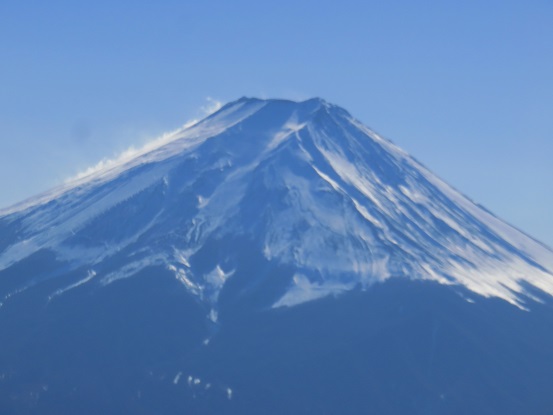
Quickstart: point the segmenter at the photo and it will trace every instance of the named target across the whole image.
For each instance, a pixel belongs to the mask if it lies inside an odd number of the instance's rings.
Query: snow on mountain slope
[[[0,302],[8,301],[11,296],[72,270],[81,276],[53,292],[52,298],[87,284],[108,285],[148,267],[161,267],[172,273],[191,293],[212,307],[212,319],[216,319],[216,306],[221,291],[240,265],[236,259],[244,241],[268,262],[293,269],[285,291],[270,306],[290,306],[398,277],[434,280],[442,284],[463,286],[484,297],[498,297],[524,309],[527,298],[537,299],[530,286],[553,295],[553,251],[500,220],[440,180],[410,156],[360,123],[344,110],[317,98],[302,102],[243,98],[226,106],[195,125],[175,132],[171,142],[137,157],[0,212],[0,275],[38,252],[51,252],[59,263],[59,271],[29,275],[0,294]],[[249,285],[263,284],[262,275],[251,274]]]

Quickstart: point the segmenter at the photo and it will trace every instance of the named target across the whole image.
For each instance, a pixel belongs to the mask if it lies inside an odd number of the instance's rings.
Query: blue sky
[[[133,145],[137,146],[200,115],[208,97],[225,102],[244,96],[302,99],[318,96],[341,106],[382,135],[391,139],[451,184],[504,219],[553,247],[553,54],[553,3],[549,1],[333,1],[208,1],[116,2],[22,1],[1,0],[0,11],[0,206],[6,206],[53,186],[107,157],[112,157]]]

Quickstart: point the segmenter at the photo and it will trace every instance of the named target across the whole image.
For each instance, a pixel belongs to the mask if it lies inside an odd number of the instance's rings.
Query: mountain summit
[[[95,174],[1,216],[2,229],[17,229],[17,238],[3,238],[0,253],[0,270],[5,269],[39,252],[48,252],[67,269],[80,273],[83,278],[61,286],[51,295],[59,295],[84,283],[105,285],[132,276],[146,267],[167,267],[193,294],[216,307],[218,295],[231,275],[240,271],[240,246],[263,257],[268,263],[294,271],[281,273],[271,306],[289,306],[359,287],[363,289],[392,277],[433,280],[450,285],[462,285],[479,295],[499,297],[523,308],[531,286],[553,294],[553,252],[504,223],[451,188],[400,149],[362,125],[346,111],[317,98],[301,102],[241,98],[188,129],[175,132],[173,141],[123,164]],[[44,279],[56,276],[33,275],[32,281],[21,280],[15,290],[21,292]],[[243,288],[247,290],[263,284],[266,275],[251,275]],[[210,250],[209,258],[199,259],[206,250]]]
[[[137,413],[177,413],[176,407],[202,413],[273,413],[265,407],[256,411],[251,405],[257,392],[270,401],[280,396],[300,400],[302,406],[286,413],[338,413],[328,409],[361,386],[344,380],[328,406],[313,401],[312,391],[302,398],[269,382],[261,392],[247,382],[256,382],[251,365],[261,363],[261,350],[279,350],[268,358],[267,369],[276,370],[278,382],[290,382],[289,373],[270,364],[292,364],[295,352],[304,357],[307,343],[315,355],[333,356],[333,346],[318,348],[310,340],[326,334],[322,327],[312,338],[295,339],[299,344],[282,345],[289,330],[298,330],[289,315],[318,326],[315,308],[326,318],[349,321],[369,310],[383,313],[379,322],[370,317],[363,328],[341,333],[345,337],[368,330],[388,330],[390,319],[380,308],[396,302],[409,291],[406,305],[428,300],[447,304],[431,310],[450,317],[460,337],[473,310],[495,306],[516,316],[531,311],[545,319],[553,289],[553,251],[499,219],[442,181],[409,155],[356,120],[345,110],[318,98],[301,102],[240,98],[192,126],[174,132],[166,144],[0,212],[0,329],[11,337],[0,349],[0,386],[16,398],[0,398],[0,404],[17,414],[39,407],[44,414],[65,408],[58,401],[62,395],[79,414],[116,408]],[[470,408],[477,414],[483,399],[473,396],[473,407],[437,398],[439,387],[399,385],[406,390],[405,413],[457,413],[455,408]],[[449,355],[438,356],[435,328],[428,373],[416,356],[419,351],[390,348],[404,360],[412,352],[411,369],[434,386],[460,368],[432,368],[434,360],[451,359]],[[367,401],[355,395],[360,407],[398,414],[398,408],[383,411],[392,381],[377,367],[372,368],[383,377],[382,390]],[[320,374],[311,357],[303,360],[302,376],[315,388]],[[115,374],[117,392],[106,388],[103,373]],[[471,362],[478,360],[481,340],[471,340]],[[244,365],[240,369],[216,366],[231,357]],[[56,350],[59,340],[75,368],[71,369]],[[272,345],[260,347],[256,329],[268,335]],[[239,337],[251,356],[238,353]],[[422,412],[442,406],[453,412]],[[354,370],[345,363],[334,371]],[[342,409],[340,413],[361,413],[355,409]],[[89,409],[79,409],[79,402],[88,402]],[[458,390],[477,392],[454,383]],[[388,346],[377,341],[380,353]],[[390,373],[404,371],[394,365]],[[393,325],[406,320],[396,316]],[[160,405],[165,398],[173,407]],[[74,391],[66,379],[78,385]]]

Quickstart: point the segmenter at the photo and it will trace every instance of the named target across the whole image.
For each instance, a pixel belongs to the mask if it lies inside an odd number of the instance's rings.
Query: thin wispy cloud
[[[207,103],[203,106],[200,107],[201,112],[203,113],[204,117],[209,115],[212,114],[217,111],[223,106],[223,102],[220,101],[211,97],[207,97],[206,99]]]
[[[222,107],[223,103],[220,101],[211,97],[206,97],[206,104],[199,108],[200,117],[189,120],[179,128],[161,135],[139,147],[132,146],[128,148],[114,158],[105,158],[96,164],[65,180],[65,183],[76,181],[97,173],[125,163],[139,156],[154,150],[172,141],[178,137],[177,133],[196,124],[203,118],[212,114],[217,111]]]

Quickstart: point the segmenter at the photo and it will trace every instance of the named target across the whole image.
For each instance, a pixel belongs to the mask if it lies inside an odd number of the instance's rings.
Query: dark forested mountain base
[[[531,312],[523,311],[502,300],[477,298],[472,304],[461,296],[470,294],[434,283],[392,280],[363,291],[359,290],[290,308],[254,310],[254,301],[244,302],[248,312],[235,305],[222,310],[218,325],[205,318],[205,309],[177,281],[160,271],[149,269],[131,279],[120,281],[100,290],[75,290],[48,303],[23,296],[7,305],[0,314],[0,414],[12,414],[234,414],[553,414],[553,386],[553,310],[550,304],[531,303]]]

